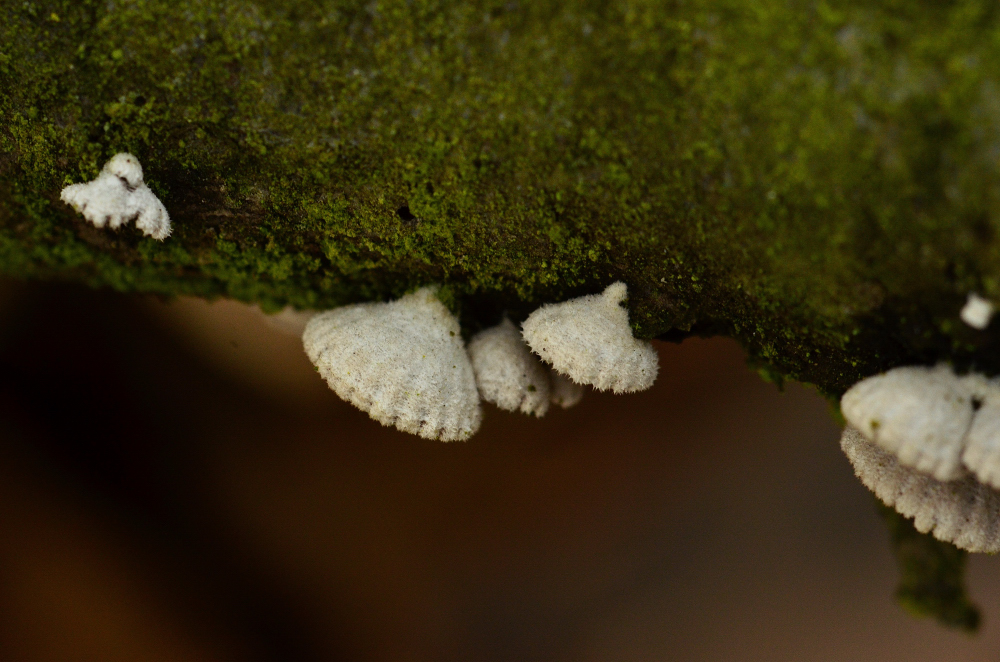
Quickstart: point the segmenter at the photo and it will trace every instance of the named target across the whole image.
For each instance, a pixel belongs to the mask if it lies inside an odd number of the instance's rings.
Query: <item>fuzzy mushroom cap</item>
[[[933,368],[914,366],[901,367],[863,380],[850,389],[842,398],[841,408],[847,422],[884,451],[894,454],[901,464],[943,481],[961,479],[969,470],[984,484],[1000,490],[1000,382],[974,373],[958,376],[945,364]]]
[[[132,188],[136,188],[143,184],[143,173],[141,165],[138,159],[130,153],[119,153],[112,157],[104,166],[103,172],[116,176],[127,182],[128,186]]]
[[[531,353],[514,324],[505,317],[501,324],[478,333],[470,342],[468,349],[480,393],[484,400],[495,404],[501,409],[542,416],[547,412],[550,402],[550,387],[548,369]]]
[[[937,539],[952,543],[966,551],[995,553],[1000,551],[1000,493],[977,481],[974,476],[964,472],[957,480],[940,481],[904,465],[893,455],[867,439],[859,430],[848,425],[843,432],[840,445],[853,466],[857,476],[878,498],[904,516],[913,518],[915,528],[922,533],[932,533]]]
[[[1000,386],[991,381],[974,416],[973,422],[966,436],[965,447],[962,457],[962,464],[975,474],[980,481],[996,489],[1000,489]]]
[[[955,479],[962,475],[961,455],[976,407],[987,387],[986,380],[976,374],[958,378],[947,364],[934,367],[905,366],[862,380],[846,392],[841,400],[841,409],[846,421],[886,451],[894,454],[902,464],[944,481]]]
[[[627,293],[627,286],[619,281],[607,287],[602,294],[584,296],[561,303],[545,305],[533,312],[522,325],[524,339],[533,351],[560,373],[580,384],[589,384],[601,390],[611,389],[616,393],[640,391],[651,387],[658,373],[658,355],[650,342],[635,339],[632,334],[627,311],[622,305]]]
[[[304,350],[331,388],[342,398],[360,408],[382,424],[427,438],[448,441],[467,439],[478,430],[482,415],[479,395],[472,367],[461,336],[458,321],[438,299],[433,288],[426,287],[392,302],[362,304],[338,308],[316,315],[307,323],[303,337]]]
[[[121,152],[107,162],[98,177],[91,182],[75,184],[65,187],[61,192],[60,198],[97,227],[116,229],[133,220],[138,228],[146,235],[162,241],[171,234],[172,229],[168,212],[156,195],[144,184],[141,165],[135,156]]]

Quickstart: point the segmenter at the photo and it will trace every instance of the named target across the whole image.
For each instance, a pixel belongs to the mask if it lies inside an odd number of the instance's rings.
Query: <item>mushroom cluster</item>
[[[934,367],[912,366],[900,367],[856,383],[841,399],[841,410],[848,424],[840,442],[861,481],[887,504],[905,516],[914,518],[916,529],[970,551],[1000,552],[1000,473],[1000,383],[977,374],[957,375],[947,364]]]
[[[127,153],[118,153],[106,163],[97,178],[90,182],[73,184],[61,190],[61,199],[72,207],[98,228],[108,227],[116,229],[134,219],[137,227],[146,235],[162,241],[172,233],[169,215],[163,204],[144,182],[142,168],[137,157]]]
[[[628,288],[618,281],[601,293],[541,307],[525,320],[522,333],[508,318],[474,336],[466,348],[457,318],[437,299],[435,287],[425,287],[392,302],[374,302],[341,307],[313,316],[302,335],[305,351],[331,389],[381,423],[427,438],[447,441],[467,439],[478,430],[482,418],[481,399],[504,409],[543,417],[552,403],[569,408],[581,400],[583,384],[619,392],[639,391],[651,386],[658,370],[657,355],[651,343],[633,338],[627,312],[622,306]]]

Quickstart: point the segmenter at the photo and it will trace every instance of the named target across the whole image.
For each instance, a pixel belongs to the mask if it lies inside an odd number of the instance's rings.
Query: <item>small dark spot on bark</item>
[[[418,221],[417,217],[413,215],[408,206],[405,205],[398,208],[396,211],[397,216],[406,224],[411,225],[415,225]]]

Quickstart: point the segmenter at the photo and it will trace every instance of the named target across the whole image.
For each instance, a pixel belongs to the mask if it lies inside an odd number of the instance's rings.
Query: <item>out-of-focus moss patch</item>
[[[947,359],[991,373],[1000,371],[997,331],[975,332],[957,321],[968,291],[1000,298],[1000,245],[996,240],[1000,194],[1000,19],[993,4],[977,1],[932,2],[634,1],[610,4],[586,0],[523,2],[420,0],[341,1],[287,0],[54,0],[44,3],[0,0],[0,272],[25,277],[75,280],[125,291],[236,297],[275,310],[282,306],[319,307],[390,297],[432,282],[449,286],[467,329],[494,322],[504,310],[519,320],[541,303],[599,291],[614,279],[628,282],[631,321],[639,337],[727,334],[738,339],[768,378],[806,381],[835,396],[861,377],[894,365]],[[174,220],[175,234],[161,245],[129,229],[116,233],[93,229],[57,199],[62,186],[94,177],[105,160],[122,149],[135,153]]]
[[[939,541],[928,534],[921,534],[914,527],[912,521],[879,502],[879,511],[889,530],[893,548],[900,573],[900,580],[896,595],[901,606],[913,615],[925,617],[929,616],[946,626],[973,632],[978,629],[980,622],[980,612],[967,596],[963,578],[967,554],[950,544]]]

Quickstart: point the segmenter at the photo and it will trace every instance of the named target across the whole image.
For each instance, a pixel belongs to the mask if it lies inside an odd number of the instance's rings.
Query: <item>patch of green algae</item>
[[[957,320],[968,291],[1000,299],[1000,13],[986,1],[633,0],[629,1],[261,0],[0,0],[0,273],[22,277],[74,280],[124,291],[235,297],[274,310],[284,305],[319,308],[398,295],[418,285],[441,283],[460,309],[467,329],[494,322],[504,308],[519,319],[539,304],[597,291],[616,279],[628,282],[630,314],[638,336],[678,339],[691,334],[732,336],[740,341],[764,376],[802,380],[835,397],[858,379],[894,365],[946,359],[990,373],[1000,372],[997,330],[972,330]],[[124,149],[140,157],[149,183],[171,212],[175,234],[161,244],[128,227],[116,233],[93,228],[58,199],[62,186],[94,177],[107,158]]]

